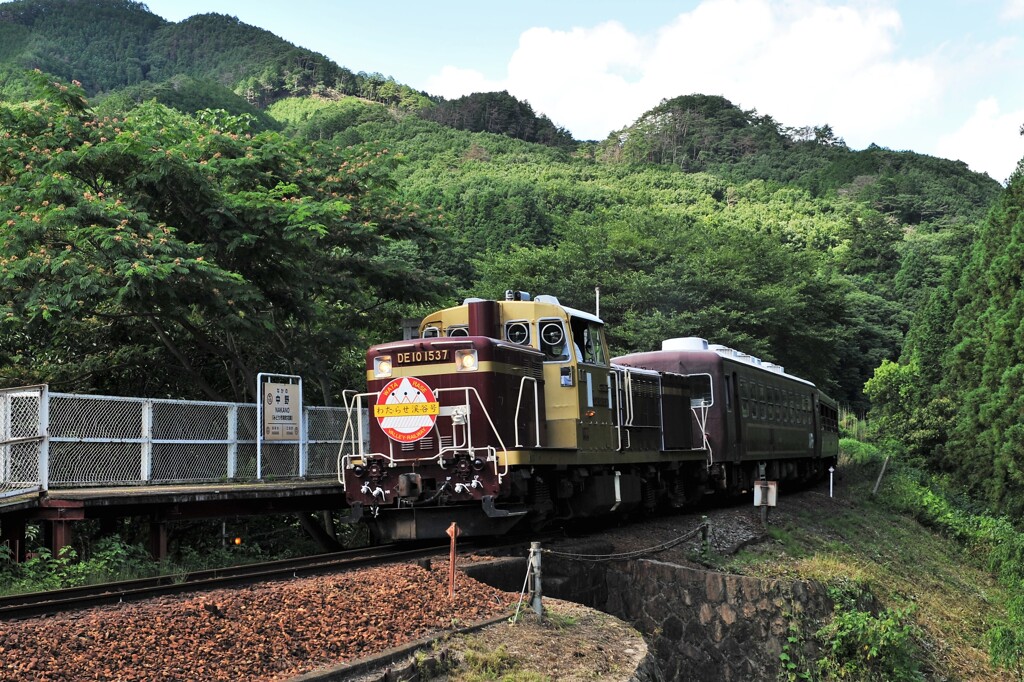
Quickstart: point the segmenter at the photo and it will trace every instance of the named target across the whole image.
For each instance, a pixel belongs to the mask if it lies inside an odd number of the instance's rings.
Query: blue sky
[[[1018,132],[1024,121],[1024,0],[705,0],[701,1],[519,0],[515,3],[403,0],[382,3],[302,0],[148,0],[150,11],[175,22],[197,13],[218,12],[267,29],[293,43],[322,53],[353,71],[381,72],[415,88],[448,97],[489,90],[507,90],[582,139],[603,139],[664,99],[696,92],[721,95],[745,109],[756,109],[787,126],[830,124],[852,149],[861,149],[872,143],[960,160],[1002,182],[1006,180],[1024,154],[1024,139]]]

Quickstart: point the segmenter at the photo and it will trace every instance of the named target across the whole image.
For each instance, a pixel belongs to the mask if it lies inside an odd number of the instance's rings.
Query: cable
[[[541,552],[558,557],[576,561],[595,562],[618,561],[631,559],[667,550],[695,536],[708,526],[703,522],[694,530],[681,536],[650,548],[615,554],[597,555],[589,555],[566,553],[548,549],[540,549]]]

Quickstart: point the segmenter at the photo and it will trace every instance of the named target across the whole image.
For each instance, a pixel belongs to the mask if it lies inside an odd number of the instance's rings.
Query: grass
[[[578,619],[571,615],[566,614],[562,614],[546,609],[544,611],[544,618],[547,624],[558,630],[564,630],[577,624]]]
[[[480,682],[489,681],[512,682],[546,682],[549,678],[534,672],[522,670],[522,663],[508,651],[504,643],[494,650],[471,638],[466,640],[465,647],[462,651],[461,664],[449,672],[447,678],[450,682]]]
[[[987,565],[986,554],[974,546],[925,526],[897,507],[899,479],[885,480],[876,499],[869,494],[881,467],[881,460],[859,456],[857,462],[841,461],[842,479],[837,487],[837,498],[826,505],[826,515],[819,504],[787,505],[784,497],[770,519],[769,542],[753,546],[730,558],[716,557],[721,570],[769,578],[810,579],[844,592],[869,594],[877,603],[878,618],[888,617],[887,626],[897,630],[897,616],[908,621],[906,634],[915,640],[915,663],[925,676],[946,679],[983,680],[1016,679],[1011,671],[994,667],[989,658],[987,638],[991,629],[1006,618],[1007,589],[999,584]],[[843,679],[890,679],[864,670]],[[833,671],[826,675],[819,666],[814,672],[814,679],[832,679],[839,676]],[[880,620],[867,623],[862,634],[881,629]]]

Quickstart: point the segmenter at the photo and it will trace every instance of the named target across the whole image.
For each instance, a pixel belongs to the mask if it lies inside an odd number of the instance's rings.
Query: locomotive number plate
[[[405,365],[417,363],[422,363],[443,362],[449,359],[449,349],[429,349],[426,350],[402,352],[396,353],[395,358],[396,365]]]

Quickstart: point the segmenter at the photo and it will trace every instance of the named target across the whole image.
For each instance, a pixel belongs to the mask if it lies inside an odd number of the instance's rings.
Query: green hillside
[[[20,0],[0,6],[0,31],[7,35],[0,67],[0,91],[12,102],[38,97],[39,79],[23,69],[36,68],[79,83],[100,117],[117,118],[150,99],[185,113],[221,109],[248,132],[281,131],[281,138],[257,137],[260,145],[292,145],[317,159],[317,149],[373,148],[393,159],[387,176],[374,176],[394,201],[438,216],[429,271],[438,279],[427,297],[443,303],[465,295],[497,295],[509,287],[556,293],[570,305],[590,309],[597,286],[616,353],[655,347],[668,336],[698,335],[754,353],[812,379],[854,408],[867,407],[861,387],[883,361],[898,359],[909,324],[976,233],[1000,185],[956,162],[877,148],[851,151],[828,125],[795,129],[717,96],[689,95],[667,100],[599,143],[575,143],[564,129],[506,93],[480,93],[448,102],[416,92],[378,74],[355,74],[323,57],[228,16],[209,14],[170,24],[129,0]],[[325,394],[336,394],[357,346],[318,358]],[[398,306],[363,330],[345,333],[361,343],[390,333],[388,320],[412,312]],[[144,181],[123,173],[109,182],[126,190]],[[207,393],[221,395],[223,380],[211,376]],[[165,342],[136,351],[146,358],[166,347]],[[236,382],[228,382],[232,396],[246,391]],[[197,125],[216,119],[200,113]]]
[[[17,0],[0,4],[0,65],[12,70],[37,69],[67,81],[78,80],[89,97],[99,97],[131,85],[171,83],[182,76],[218,84],[248,104],[262,108],[283,97],[300,95],[357,96],[409,108],[429,106],[429,98],[379,74],[354,73],[320,54],[291,44],[263,29],[245,24],[236,18],[217,14],[197,15],[176,24],[150,13],[143,3],[131,0]],[[215,93],[208,107],[224,100],[222,93]],[[4,87],[0,95],[10,97],[16,91]],[[181,101],[168,101],[176,107]]]
[[[593,311],[597,290],[614,353],[649,350],[668,337],[701,336],[774,361],[820,385],[854,413],[870,409],[871,434],[880,448],[926,482],[915,488],[914,515],[987,551],[991,568],[1011,595],[1024,594],[1024,551],[1010,521],[974,513],[985,510],[1019,520],[1024,507],[1024,287],[1024,177],[1019,167],[1006,188],[957,162],[874,146],[852,151],[828,124],[792,128],[764,113],[742,110],[723,97],[689,94],[668,99],[599,141],[575,141],[563,127],[507,93],[478,93],[450,101],[411,89],[382,74],[357,73],[232,17],[209,14],[170,24],[130,0],[20,0],[0,4],[0,386],[49,383],[54,390],[251,401],[256,370],[307,376],[310,402],[340,401],[343,389],[363,386],[365,347],[400,335],[400,321],[467,296],[498,297],[509,288],[556,295],[567,305]],[[1010,596],[1005,603],[1006,625],[991,635],[997,661],[1020,668],[1024,599]],[[956,505],[935,511],[939,491]]]

